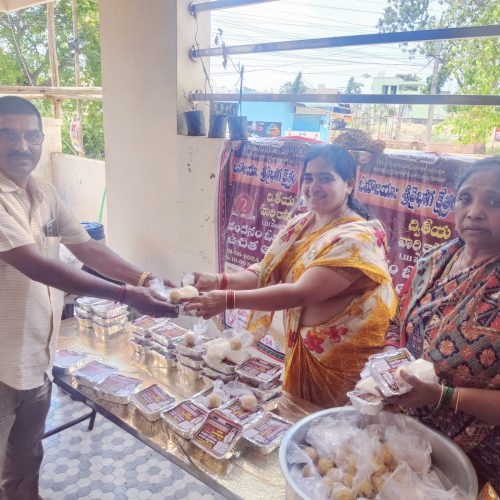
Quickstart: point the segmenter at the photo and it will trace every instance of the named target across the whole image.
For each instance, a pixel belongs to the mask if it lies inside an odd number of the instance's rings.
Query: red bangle
[[[116,302],[123,304],[124,300],[126,296],[126,286],[125,284],[121,284],[120,287],[120,289]]]
[[[235,301],[236,297],[236,291],[234,290],[227,290],[226,293],[226,309],[235,309],[235,305],[236,305]]]
[[[229,280],[227,273],[222,273],[220,281],[220,290],[224,290],[227,289],[228,284]]]

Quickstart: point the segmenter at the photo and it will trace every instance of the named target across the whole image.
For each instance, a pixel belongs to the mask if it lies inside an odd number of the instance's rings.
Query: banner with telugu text
[[[300,175],[306,151],[319,142],[302,138],[281,137],[240,142],[225,141],[220,162],[218,209],[218,254],[219,270],[229,272],[240,271],[261,260],[280,228],[294,216],[300,206]],[[455,237],[452,213],[456,181],[470,162],[463,157],[442,156],[419,152],[406,152],[374,155],[369,153],[355,151],[357,170],[355,197],[365,205],[373,215],[383,222],[388,234],[390,270],[396,289],[400,290],[417,258],[427,249]],[[284,357],[284,342],[281,315],[275,315],[275,321],[268,335],[259,342],[258,348],[279,361]],[[226,312],[225,322],[231,327],[245,327],[249,311],[235,310]]]

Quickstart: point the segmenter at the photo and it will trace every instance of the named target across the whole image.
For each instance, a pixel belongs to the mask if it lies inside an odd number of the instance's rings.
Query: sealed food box
[[[203,370],[201,369],[197,369],[186,366],[179,362],[177,362],[177,368],[179,372],[187,378],[191,380],[199,380],[201,379],[203,374]]]
[[[153,384],[137,393],[132,396],[132,402],[139,412],[143,415],[150,421],[155,421],[160,419],[162,412],[167,410],[176,405],[176,399],[172,396],[161,386],[157,384]]]
[[[86,355],[82,353],[75,351],[67,349],[59,349],[56,351],[53,368],[56,372],[65,374],[69,374],[83,366],[86,359]]]
[[[92,319],[92,312],[90,312],[75,305],[74,310],[74,315],[76,318],[85,319]]]
[[[368,392],[359,389],[355,389],[347,393],[353,407],[359,411],[364,414],[373,416],[378,414],[384,407],[384,402],[383,398],[374,395]]]
[[[192,335],[192,340],[190,335],[192,332],[188,331],[183,338],[175,342],[175,349],[179,354],[193,358],[201,360],[206,351],[205,342],[209,339],[201,336]]]
[[[139,379],[119,374],[111,374],[102,382],[95,387],[101,398],[114,403],[123,404],[128,404],[130,401],[132,396],[139,388],[143,381]]]
[[[264,389],[273,385],[278,377],[279,378],[283,370],[283,366],[272,363],[260,358],[252,357],[236,368],[236,372],[241,381],[245,382]]]
[[[75,301],[76,308],[89,314],[93,314],[93,306],[99,304],[103,305],[109,303],[113,302],[102,299],[91,297],[78,297]]]
[[[128,306],[111,302],[107,302],[103,304],[96,303],[92,307],[92,311],[94,316],[98,316],[103,319],[109,319],[124,315],[128,313]]]
[[[262,417],[255,421],[243,431],[243,437],[249,446],[264,455],[269,454],[279,446],[282,438],[286,431],[291,427],[291,423],[272,413],[266,412]]]
[[[114,317],[110,318],[103,318],[97,315],[92,315],[92,319],[94,326],[109,327],[116,326],[114,325],[120,324],[122,325],[126,323],[128,318],[128,314],[126,313],[119,316]]]
[[[239,399],[236,399],[223,408],[221,411],[230,415],[232,419],[244,425],[251,423],[262,415],[262,407],[259,405],[252,409],[245,409],[243,405]]]
[[[203,366],[203,375],[209,379],[213,381],[214,380],[220,380],[225,383],[236,380],[236,375],[234,374],[227,375],[222,373],[207,366]]]
[[[86,364],[73,373],[73,375],[79,384],[88,387],[93,388],[117,370],[115,367],[94,360]]]
[[[370,374],[373,378],[383,395],[389,397],[403,394],[411,390],[411,386],[404,381],[399,375],[400,368],[415,360],[407,349],[399,349],[373,355],[369,358],[368,365]]]
[[[121,323],[118,323],[111,326],[101,326],[97,324],[94,321],[93,327],[94,331],[97,335],[106,336],[112,335],[120,332],[124,330],[126,326],[126,321],[122,321]]]
[[[201,370],[204,364],[203,360],[194,359],[189,357],[190,356],[185,356],[179,353],[177,353],[177,361],[187,367],[197,370]]]
[[[166,322],[152,328],[151,331],[153,339],[160,344],[168,348],[174,348],[175,346],[174,341],[183,337],[189,331],[171,322]]]
[[[77,321],[78,325],[80,329],[92,329],[94,324],[92,320],[93,319],[82,318],[75,316],[75,318]]]
[[[152,330],[156,327],[160,325],[164,324],[168,321],[164,318],[155,318],[147,315],[143,315],[132,322],[130,326],[132,333],[146,337],[152,337]]]
[[[243,426],[219,410],[215,410],[210,413],[202,426],[193,438],[193,443],[208,454],[217,459],[228,459],[233,455],[235,447],[243,431]]]
[[[171,427],[174,432],[187,439],[191,439],[201,426],[207,417],[208,414],[208,410],[195,402],[191,400],[186,400],[177,404],[177,405],[161,414],[161,418]]]

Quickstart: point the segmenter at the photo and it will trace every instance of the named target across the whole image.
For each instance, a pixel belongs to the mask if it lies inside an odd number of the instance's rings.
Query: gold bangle
[[[456,393],[457,393],[455,404],[454,411],[455,414],[457,414],[458,410],[459,399],[460,395],[460,389],[457,389]]]
[[[441,406],[444,393],[444,388],[445,388],[444,384],[440,384],[441,386],[441,392],[439,400],[437,404],[436,406],[435,404],[434,410],[436,410],[440,408]]]
[[[137,286],[141,287],[145,285],[145,283],[148,279],[152,277],[152,273],[150,272],[143,272],[140,276],[138,281]]]

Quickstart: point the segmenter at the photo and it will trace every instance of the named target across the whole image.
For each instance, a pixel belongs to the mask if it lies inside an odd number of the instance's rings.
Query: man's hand
[[[177,317],[179,312],[177,307],[165,301],[165,299],[160,295],[146,287],[138,287],[126,286],[125,303],[139,311],[140,313],[155,317]]]
[[[226,310],[226,291],[218,291],[212,291],[206,294],[196,297],[188,299],[184,299],[183,302],[185,305],[184,310],[187,312],[192,311],[196,311],[196,316],[208,319]]]
[[[392,405],[396,405],[403,409],[418,408],[429,405],[437,405],[441,395],[441,386],[436,383],[432,383],[424,382],[414,375],[408,373],[403,369],[400,373],[402,378],[414,388],[411,391],[403,395],[387,398],[388,403]]]
[[[208,292],[213,290],[217,290],[220,284],[216,274],[214,273],[204,273],[194,272],[195,282],[195,286],[199,291],[204,292]]]

